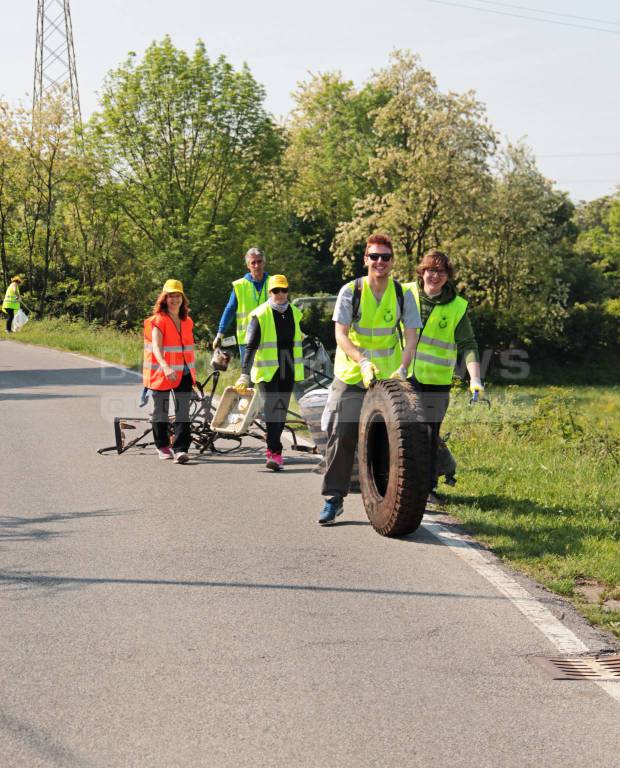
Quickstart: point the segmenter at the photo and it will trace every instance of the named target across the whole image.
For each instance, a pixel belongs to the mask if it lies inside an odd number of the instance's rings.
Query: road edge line
[[[557,649],[560,654],[574,654],[591,652],[590,648],[570,629],[563,624],[557,617],[532,594],[488,557],[486,557],[461,534],[450,530],[440,523],[432,521],[422,523],[422,527],[450,549],[500,592],[506,596],[510,601]],[[592,680],[613,699],[620,703],[620,683]]]

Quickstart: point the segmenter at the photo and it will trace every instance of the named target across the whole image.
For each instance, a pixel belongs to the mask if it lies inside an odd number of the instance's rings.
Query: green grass
[[[142,368],[143,340],[142,333],[137,331],[124,331],[111,327],[92,325],[82,321],[72,321],[64,319],[45,319],[47,320],[29,322],[20,333],[5,337],[18,342],[45,346],[60,350],[73,352],[118,364],[140,372]],[[197,376],[202,381],[211,370],[209,363],[212,350],[206,345],[198,340],[196,352]],[[238,359],[233,359],[229,368],[220,378],[220,387],[226,386],[234,382],[239,374]]]
[[[492,409],[481,405],[469,407],[466,393],[455,393],[444,428],[451,433],[449,444],[459,464],[458,485],[445,491],[449,499],[448,512],[458,518],[478,539],[488,544],[498,556],[535,578],[554,591],[571,598],[590,620],[615,632],[620,638],[620,612],[607,609],[606,602],[620,597],[620,386],[601,388],[525,387],[491,390]],[[582,584],[601,585],[600,598],[591,604],[578,591]]]
[[[609,629],[620,637],[620,611],[608,610],[607,602],[620,598],[620,387],[549,387],[538,385],[534,387],[499,387],[488,389],[493,405],[489,410],[483,405],[469,407],[465,390],[455,390],[443,431],[451,433],[449,445],[458,460],[458,486],[445,489],[449,499],[448,511],[501,558],[538,580],[550,589],[570,599],[592,622]],[[80,353],[141,370],[142,334],[60,320],[48,320],[30,323],[12,339]],[[199,343],[197,357],[198,376],[203,379],[208,371],[209,349]],[[236,360],[222,377],[219,389],[233,382],[240,371]],[[580,593],[580,585],[598,586],[589,599]]]

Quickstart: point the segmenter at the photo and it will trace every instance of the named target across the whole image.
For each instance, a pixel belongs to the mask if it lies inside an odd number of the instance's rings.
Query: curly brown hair
[[[419,279],[423,281],[423,274],[426,269],[442,269],[446,271],[449,280],[453,281],[455,274],[454,267],[449,257],[443,252],[437,249],[432,249],[425,254],[416,269],[416,273]]]
[[[166,291],[159,294],[153,308],[153,314],[160,313],[168,314],[167,300],[168,294]],[[181,320],[187,319],[189,312],[189,302],[185,294],[182,294],[182,303],[178,313]]]

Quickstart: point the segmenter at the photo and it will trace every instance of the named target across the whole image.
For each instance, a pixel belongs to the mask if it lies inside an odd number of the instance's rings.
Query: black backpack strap
[[[405,345],[404,343],[403,330],[403,321],[402,321],[404,309],[404,295],[403,288],[400,282],[394,279],[394,285],[396,293],[397,300],[400,312],[398,327],[398,331],[401,347],[403,350]]]
[[[400,318],[401,322],[404,310],[404,294],[402,284],[394,278],[394,285],[396,293],[397,300],[400,312]]]
[[[352,302],[352,322],[359,322],[361,317],[360,310],[361,297],[363,281],[363,277],[359,277],[355,279],[354,284]]]

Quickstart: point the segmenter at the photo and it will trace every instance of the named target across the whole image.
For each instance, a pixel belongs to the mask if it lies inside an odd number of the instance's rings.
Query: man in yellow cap
[[[12,329],[12,325],[15,314],[20,309],[21,301],[19,286],[23,281],[19,275],[13,277],[6,291],[2,307],[2,311],[7,315],[6,328],[6,332],[10,333]]]
[[[274,275],[268,281],[269,299],[253,311],[250,316],[242,372],[235,386],[242,390],[249,386],[250,379],[258,385],[263,396],[267,436],[267,467],[276,471],[283,467],[281,435],[285,424],[288,407],[295,382],[303,380],[304,376],[300,309],[289,303],[289,284],[285,275]]]
[[[252,247],[246,252],[245,259],[248,271],[243,277],[233,281],[231,294],[221,317],[217,334],[213,342],[213,349],[221,346],[222,339],[235,318],[236,320],[236,334],[241,360],[243,360],[250,313],[268,299],[267,283],[269,276],[265,271],[265,257],[262,251],[256,247]]]

